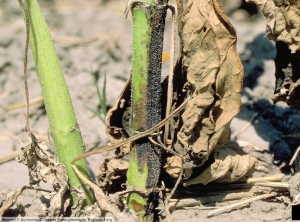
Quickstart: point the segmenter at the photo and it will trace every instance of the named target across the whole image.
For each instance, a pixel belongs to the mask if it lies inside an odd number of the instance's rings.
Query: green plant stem
[[[79,127],[75,115],[68,88],[65,81],[55,47],[42,13],[36,0],[27,0],[27,5],[29,17],[30,29],[30,45],[35,63],[41,87],[50,127],[51,135],[53,139],[60,162],[65,165],[68,175],[70,187],[82,187],[85,189],[82,182],[77,176],[73,170],[70,163],[74,158],[83,154],[84,146]],[[86,160],[81,160],[75,163],[76,165],[85,176],[88,177],[88,169]],[[86,204],[90,204],[94,201],[91,193],[86,191]],[[21,7],[24,19],[27,17],[22,6],[22,0],[18,0]],[[75,203],[77,195],[75,194],[71,196],[73,204]]]
[[[156,125],[161,119],[161,60],[162,54],[164,23],[166,11],[166,7],[155,3],[155,1],[150,0],[137,4],[132,7],[133,27],[132,74],[132,112],[131,119],[132,127],[132,132],[136,133],[144,131]],[[157,187],[160,174],[160,150],[151,144],[148,139],[141,139],[132,144],[131,147],[129,166],[127,174],[127,183],[137,188],[147,189]],[[128,197],[127,202],[128,206],[136,212],[141,220],[147,215],[151,214],[155,207],[153,203],[149,204],[151,202],[155,202],[156,194],[152,195],[146,198],[136,193],[131,193]]]

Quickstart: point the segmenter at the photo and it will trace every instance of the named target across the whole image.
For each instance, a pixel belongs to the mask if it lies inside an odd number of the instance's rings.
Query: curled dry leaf
[[[31,133],[29,140],[29,144],[21,148],[23,152],[21,156],[17,158],[18,162],[22,163],[28,167],[30,180],[29,182],[32,187],[37,187],[41,181],[51,184],[53,187],[53,192],[49,196],[50,206],[46,215],[49,216],[61,216],[69,205],[70,203],[67,192],[69,188],[67,183],[68,179],[67,173],[65,168],[63,164],[56,163],[53,158],[48,151],[48,147],[40,141]]]
[[[286,43],[289,47],[292,53],[300,50],[300,12],[299,14],[300,6],[300,2],[296,0],[247,0],[247,2],[253,2],[258,5],[262,12],[266,18],[267,22],[267,28],[266,33],[269,39],[275,41],[280,41]]]
[[[98,206],[98,210],[96,210],[94,209],[96,205],[92,205],[92,209],[91,206],[87,206],[83,208],[83,205],[86,198],[85,197],[85,190],[91,190],[89,186],[86,183],[85,188],[81,187],[72,187],[70,190],[71,195],[74,193],[78,194],[77,195],[76,203],[71,207],[70,212],[70,216],[73,217],[82,217],[86,216],[87,211],[88,212],[92,213],[93,210],[95,214],[94,216],[96,217],[99,213],[99,211],[101,215],[101,211],[99,207]]]
[[[183,164],[182,160],[183,159],[177,156],[172,156],[167,158],[167,162],[164,166],[164,168],[169,175],[173,178],[178,178],[179,175]]]
[[[230,124],[232,119],[239,111],[241,103],[241,96],[243,76],[243,69],[242,64],[236,49],[236,31],[224,14],[217,0],[190,0],[186,9],[183,13],[180,26],[182,30],[180,34],[183,41],[182,66],[185,71],[186,69],[188,94],[192,94],[193,98],[188,104],[182,115],[182,125],[177,135],[178,139],[177,143],[177,147],[181,145],[183,150],[188,153],[193,160],[194,164],[189,163],[190,167],[185,167],[184,175],[186,179],[190,179],[184,184],[188,185],[201,183],[206,184],[213,181],[224,182],[233,182],[241,178],[254,169],[255,158],[249,155],[241,156],[222,146],[229,141],[230,135]],[[210,158],[211,162],[208,167],[203,165]],[[196,171],[196,166],[204,166]]]
[[[122,126],[124,125],[123,116],[127,108],[130,107],[130,85],[131,79],[132,78],[128,79],[123,89],[114,106],[108,111],[106,119],[106,132],[112,142],[118,142],[126,139],[127,137],[125,133],[126,131],[126,126]],[[129,153],[130,151],[130,144],[127,144],[122,147],[120,147],[117,151],[117,155],[120,156],[124,156],[124,155]]]
[[[128,162],[123,160],[119,160],[114,159],[110,160],[107,166],[108,166],[108,171],[111,172],[118,171],[122,171],[128,169]]]
[[[182,29],[181,34],[183,41],[183,67],[186,69],[189,92],[193,94],[193,98],[188,104],[182,116],[183,124],[178,133],[178,141],[186,150],[191,152],[193,157],[199,161],[201,165],[205,163],[211,152],[215,151],[222,147],[229,140],[230,132],[230,123],[233,117],[238,113],[241,103],[241,95],[243,75],[243,68],[240,59],[236,50],[236,33],[229,21],[225,16],[219,4],[216,0],[196,0],[189,1],[188,5],[181,18],[181,25]]]
[[[270,40],[272,40],[276,42],[277,53],[275,61],[276,69],[275,75],[276,79],[274,96],[272,98],[273,102],[284,101],[290,106],[296,107],[298,110],[300,107],[300,78],[300,25],[300,2],[293,0],[248,0],[258,5],[266,18],[267,24],[266,34]]]
[[[4,194],[0,193],[0,217],[2,217],[5,212],[6,211],[15,204],[19,195],[27,188],[28,188],[27,186],[23,186],[23,187],[17,189],[13,191],[8,192]]]
[[[106,132],[109,138],[113,142],[119,142],[124,140],[128,138],[127,130],[128,132],[129,123],[124,121],[125,119],[129,120],[130,118],[126,112],[129,109],[130,105],[131,91],[130,93],[131,78],[129,78],[126,83],[123,89],[114,106],[107,112],[106,121]],[[101,187],[107,187],[112,186],[114,182],[119,185],[126,181],[124,178],[126,174],[128,167],[128,159],[122,160],[123,157],[130,153],[130,143],[128,143],[116,149],[114,158],[108,157],[100,166],[100,172],[97,177],[98,182]],[[121,181],[118,178],[123,177]]]
[[[208,167],[198,176],[184,183],[185,186],[189,186],[195,184],[201,184],[205,185],[211,182],[219,182],[228,183],[236,181],[241,179],[245,177],[245,175],[252,173],[254,170],[254,165],[257,160],[250,155],[242,155],[244,156],[239,155],[229,148],[223,148],[214,153],[214,162]]]
[[[110,185],[114,182],[113,181],[119,180],[117,183],[118,185],[126,181],[120,181],[120,177],[125,176],[127,170],[129,165],[128,160],[118,159],[113,158],[111,159],[106,159],[103,164],[100,165],[100,171],[97,177],[98,183],[99,183],[101,187],[107,187],[105,186]]]
[[[101,217],[102,215],[101,209],[99,207],[97,203],[94,204],[90,206],[86,206],[82,211],[81,209],[80,216],[81,217]]]

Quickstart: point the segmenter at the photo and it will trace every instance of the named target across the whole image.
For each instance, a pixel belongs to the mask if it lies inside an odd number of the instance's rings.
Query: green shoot
[[[74,158],[83,154],[84,148],[84,144],[74,111],[69,92],[61,67],[52,38],[39,6],[37,0],[18,0],[25,22],[27,17],[29,17],[29,24],[25,23],[30,26],[30,32],[29,36],[30,40],[30,45],[35,63],[37,72],[39,79],[41,88],[48,117],[51,134],[60,162],[64,164],[68,174],[69,182],[69,186],[73,188],[83,188],[86,198],[86,204],[90,204],[93,203],[93,197],[91,193],[87,191],[82,181],[77,176],[73,170],[70,163]],[[85,176],[89,178],[87,163],[85,159],[82,159],[75,164]],[[77,195],[75,192],[72,196],[72,205],[76,204]],[[28,14],[25,12],[23,6],[27,4]]]
[[[107,112],[106,95],[106,73],[103,74],[104,78],[102,88],[102,93],[98,85],[98,80],[97,75],[91,68],[91,72],[93,76],[93,83],[96,89],[97,95],[100,103],[100,107],[101,111],[100,112],[89,107],[85,106],[85,107],[95,115],[105,124],[105,120]]]

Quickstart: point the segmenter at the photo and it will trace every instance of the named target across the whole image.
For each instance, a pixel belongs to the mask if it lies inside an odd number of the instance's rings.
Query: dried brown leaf
[[[123,115],[126,110],[130,105],[130,85],[131,79],[132,78],[128,79],[123,89],[114,106],[108,111],[106,119],[106,132],[108,136],[112,142],[118,142],[126,139],[127,137],[125,133],[125,126],[123,126]],[[121,147],[117,150],[118,156],[123,156],[130,153],[130,144],[127,144],[122,147]]]
[[[254,171],[254,165],[257,159],[248,154],[243,156],[239,155],[229,148],[223,148],[214,153],[214,162],[208,167],[198,176],[186,182],[185,181],[185,186],[189,186],[195,184],[201,184],[205,185],[211,182],[222,182],[227,183],[234,182],[241,179],[246,175]]]
[[[69,188],[67,183],[68,179],[67,173],[65,168],[63,164],[55,162],[53,158],[50,154],[46,145],[40,141],[32,134],[29,140],[29,144],[21,148],[23,152],[21,156],[17,158],[18,162],[22,163],[28,167],[30,180],[29,182],[32,187],[37,187],[41,181],[51,184],[53,187],[53,192],[49,196],[50,206],[48,209],[47,216],[60,216],[64,213],[71,201],[67,200],[68,196],[67,192]]]
[[[266,18],[267,22],[267,28],[266,33],[269,39],[275,41],[282,41],[288,45],[292,53],[299,51],[300,47],[300,2],[296,0],[246,0],[249,2],[253,2],[258,5],[262,12]]]
[[[178,178],[179,175],[182,167],[182,158],[181,158],[177,156],[172,156],[167,158],[167,162],[163,167],[169,175],[173,178]]]
[[[128,165],[129,165],[128,161],[123,160],[119,159],[112,159],[112,161],[111,159],[107,165],[108,167],[108,171],[112,172],[119,171],[127,170],[128,169]]]
[[[107,187],[113,184],[113,183],[120,184],[124,182],[124,177],[129,166],[128,159],[120,159],[116,156],[112,157],[114,158],[107,158],[104,162],[104,163],[100,165],[100,171],[97,177],[98,184],[102,187]]]
[[[183,45],[183,65],[187,72],[187,78],[189,93],[193,93],[193,98],[188,104],[186,109],[182,115],[183,124],[178,133],[178,139],[187,151],[191,151],[193,156],[204,164],[208,158],[211,152],[220,148],[229,140],[230,132],[229,126],[232,119],[239,111],[241,102],[240,100],[242,87],[243,73],[243,68],[239,57],[236,50],[236,33],[229,21],[225,16],[219,4],[216,0],[190,0],[187,7],[182,16],[181,21]]]
[[[77,165],[72,164],[72,167],[80,179],[81,179],[93,189],[95,197],[99,206],[101,210],[109,212],[113,215],[117,222],[118,221],[136,221],[136,219],[130,214],[127,213],[129,212],[120,212],[120,211],[116,205],[111,203],[108,199],[107,197],[101,189],[100,187],[90,181],[84,176],[81,173],[76,166]]]
[[[0,192],[0,217],[2,217],[5,212],[6,211],[16,203],[17,199],[22,192],[27,188],[28,188],[28,186],[24,186],[22,187],[17,189],[13,191],[8,192],[4,194],[1,194]]]
[[[82,210],[81,211],[79,216],[82,217],[101,217],[102,215],[101,209],[99,207],[98,203],[95,203],[91,206],[87,206]]]
[[[85,199],[85,189],[84,191],[83,187],[78,187],[74,188],[75,187],[71,188],[71,196],[74,192],[75,193],[77,194],[77,198],[76,203],[72,205],[71,210],[71,217],[79,217],[83,212],[83,203]]]
[[[275,74],[276,80],[274,96],[272,98],[273,102],[284,101],[290,106],[300,109],[300,81],[299,79],[300,67],[299,63],[300,59],[300,2],[295,0],[248,0],[258,5],[266,18],[267,26],[266,33],[269,39],[276,42],[277,54],[275,60],[276,71]]]

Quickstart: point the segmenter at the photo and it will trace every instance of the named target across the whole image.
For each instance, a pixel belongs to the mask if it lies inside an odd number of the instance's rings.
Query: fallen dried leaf
[[[109,212],[113,215],[117,222],[118,221],[126,221],[131,222],[136,221],[136,218],[132,217],[134,216],[132,215],[127,212],[121,212],[116,205],[111,203],[108,199],[107,197],[101,189],[97,185],[93,183],[83,176],[76,166],[77,165],[72,164],[72,167],[80,179],[81,179],[93,189],[95,197],[99,206],[101,210]]]
[[[183,53],[183,65],[187,71],[187,80],[189,84],[189,91],[193,94],[193,98],[188,104],[186,109],[182,115],[183,124],[178,134],[178,140],[187,150],[191,150],[196,159],[201,160],[201,164],[204,164],[211,152],[220,148],[229,140],[230,130],[229,125],[231,120],[239,111],[241,102],[240,100],[242,87],[243,69],[241,62],[236,50],[236,35],[235,30],[225,16],[219,4],[216,0],[207,0],[203,1],[197,0],[190,0],[181,20],[182,25]]]
[[[17,199],[22,192],[27,188],[29,188],[28,186],[24,186],[22,187],[4,194],[0,194],[0,217],[2,217],[5,212],[6,211],[16,203]]]
[[[123,115],[127,108],[130,107],[130,85],[131,79],[132,78],[128,79],[123,89],[114,106],[108,111],[106,119],[106,132],[108,136],[112,142],[118,142],[126,139],[127,137],[125,133],[126,129],[123,125]],[[129,143],[120,148],[115,152],[121,157],[125,155],[130,153],[130,145]]]
[[[256,161],[257,163],[257,159],[248,154],[243,156],[239,155],[229,148],[223,148],[218,151],[214,153],[214,162],[205,169],[201,174],[194,178],[184,183],[185,186],[189,186],[195,184],[201,184],[205,185],[211,182],[219,182],[228,183],[236,181],[241,179],[254,171],[254,165]]]
[[[178,178],[179,175],[182,167],[182,158],[181,158],[177,156],[172,156],[167,158],[167,162],[163,167],[169,175],[173,178]]]
[[[40,141],[31,133],[28,144],[21,148],[23,152],[20,157],[16,158],[18,162],[22,163],[28,167],[30,180],[29,182],[31,187],[37,187],[41,181],[51,184],[53,187],[53,192],[49,196],[50,206],[48,209],[49,211],[45,213],[48,216],[62,216],[66,209],[70,203],[67,192],[69,188],[67,183],[68,179],[67,173],[65,168],[63,164],[55,162],[53,158],[48,151],[48,147]]]

